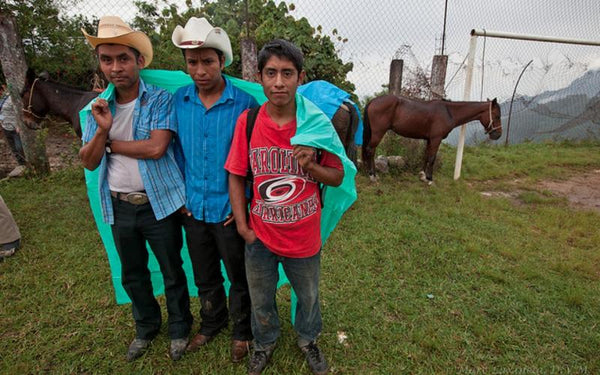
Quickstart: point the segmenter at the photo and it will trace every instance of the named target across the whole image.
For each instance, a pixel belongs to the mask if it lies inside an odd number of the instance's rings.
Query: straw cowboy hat
[[[145,63],[144,67],[146,67],[151,63],[153,56],[153,51],[151,42],[147,35],[140,31],[134,31],[120,18],[116,16],[104,16],[99,20],[98,29],[98,36],[91,36],[82,28],[81,30],[92,47],[95,48],[101,44],[118,44],[128,46],[137,50],[145,59]]]
[[[212,48],[220,50],[225,55],[225,66],[229,66],[233,60],[232,50],[230,40],[226,32],[222,29],[218,27],[213,27],[204,17],[200,18],[192,17],[187,22],[185,27],[177,26],[174,30],[172,36],[172,42],[179,48],[184,49],[207,48]]]

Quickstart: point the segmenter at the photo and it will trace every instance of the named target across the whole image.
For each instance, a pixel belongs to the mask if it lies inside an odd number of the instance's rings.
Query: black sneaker
[[[312,372],[316,375],[322,375],[327,374],[328,370],[327,362],[322,353],[314,341],[301,348],[302,352],[305,354],[308,365]]]
[[[254,350],[249,360],[248,367],[248,375],[260,375],[266,366],[272,355],[274,349],[268,349],[266,350]]]

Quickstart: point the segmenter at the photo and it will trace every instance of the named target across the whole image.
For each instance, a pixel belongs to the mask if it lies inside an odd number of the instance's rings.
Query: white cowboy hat
[[[146,67],[151,63],[153,56],[153,51],[151,42],[147,35],[140,31],[135,31],[128,26],[122,19],[116,16],[104,16],[100,18],[98,26],[98,36],[91,36],[82,28],[81,30],[92,47],[95,48],[101,44],[118,44],[128,46],[137,50],[145,59],[145,63],[144,67]]]
[[[230,40],[226,32],[222,29],[218,27],[213,27],[204,17],[200,18],[192,17],[187,22],[185,27],[177,26],[174,30],[172,36],[172,41],[176,47],[183,49],[206,48],[212,48],[222,51],[225,57],[225,66],[229,66],[233,60],[232,50]]]

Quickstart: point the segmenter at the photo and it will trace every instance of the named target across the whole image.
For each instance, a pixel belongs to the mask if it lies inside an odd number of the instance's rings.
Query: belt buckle
[[[147,194],[140,192],[133,192],[126,195],[126,198],[129,203],[136,205],[140,205],[144,204],[148,202],[148,199]]]

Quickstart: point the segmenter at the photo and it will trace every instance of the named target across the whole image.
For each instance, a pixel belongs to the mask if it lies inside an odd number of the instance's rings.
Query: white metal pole
[[[470,101],[473,72],[475,53],[477,42],[477,36],[472,34],[470,41],[470,45],[467,65],[463,99],[465,101]],[[454,177],[454,181],[460,178],[462,163],[463,152],[465,140],[466,124],[461,126],[460,131],[455,164]]]
[[[564,38],[549,36],[529,35],[506,32],[485,30],[479,29],[474,29],[470,32],[472,36],[482,36],[500,38],[523,40],[546,42],[557,43],[569,44],[590,45],[600,46],[600,41],[581,40],[579,39]]]

